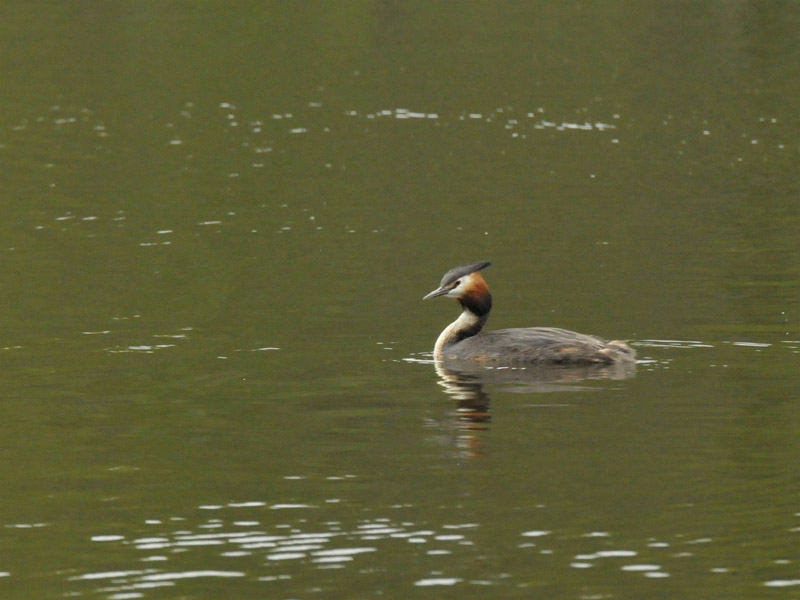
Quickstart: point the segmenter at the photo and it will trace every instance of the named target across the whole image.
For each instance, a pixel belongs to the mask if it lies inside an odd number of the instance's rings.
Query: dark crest
[[[458,279],[471,273],[479,271],[486,268],[492,264],[488,261],[483,261],[472,264],[460,266],[454,268],[448,271],[443,277],[439,287],[443,287],[452,283]]]

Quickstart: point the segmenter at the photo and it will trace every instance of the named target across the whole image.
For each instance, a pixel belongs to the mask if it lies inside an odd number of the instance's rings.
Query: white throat
[[[459,332],[472,327],[478,323],[480,317],[468,310],[464,310],[457,319],[442,331],[435,343],[433,355],[435,360],[441,360],[444,347],[450,341],[456,337]]]

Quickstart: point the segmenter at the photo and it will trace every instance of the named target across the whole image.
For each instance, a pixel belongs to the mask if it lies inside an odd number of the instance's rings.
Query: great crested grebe
[[[426,295],[423,300],[441,296],[456,298],[462,306],[462,314],[439,335],[434,348],[434,359],[438,361],[475,361],[480,363],[501,364],[607,365],[617,363],[634,363],[635,352],[622,341],[607,341],[598,337],[574,332],[558,328],[542,327],[505,329],[481,333],[492,306],[492,299],[487,284],[479,272],[491,264],[488,260],[454,268],[444,275],[438,288]]]

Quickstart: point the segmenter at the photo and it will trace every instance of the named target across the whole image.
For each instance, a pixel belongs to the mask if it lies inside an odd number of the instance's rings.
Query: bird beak
[[[439,287],[422,298],[425,300],[445,295],[449,292],[448,288]]]

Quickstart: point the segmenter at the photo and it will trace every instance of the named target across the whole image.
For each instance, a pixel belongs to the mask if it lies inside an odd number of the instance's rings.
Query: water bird
[[[444,296],[458,299],[462,309],[460,316],[442,331],[435,343],[433,356],[436,361],[470,361],[492,365],[523,365],[527,364],[587,366],[591,365],[634,364],[635,352],[623,341],[608,341],[598,337],[558,328],[546,327],[514,328],[482,332],[492,307],[492,299],[487,283],[479,272],[492,264],[488,260],[456,267],[445,273],[438,288],[425,295],[423,300]]]

